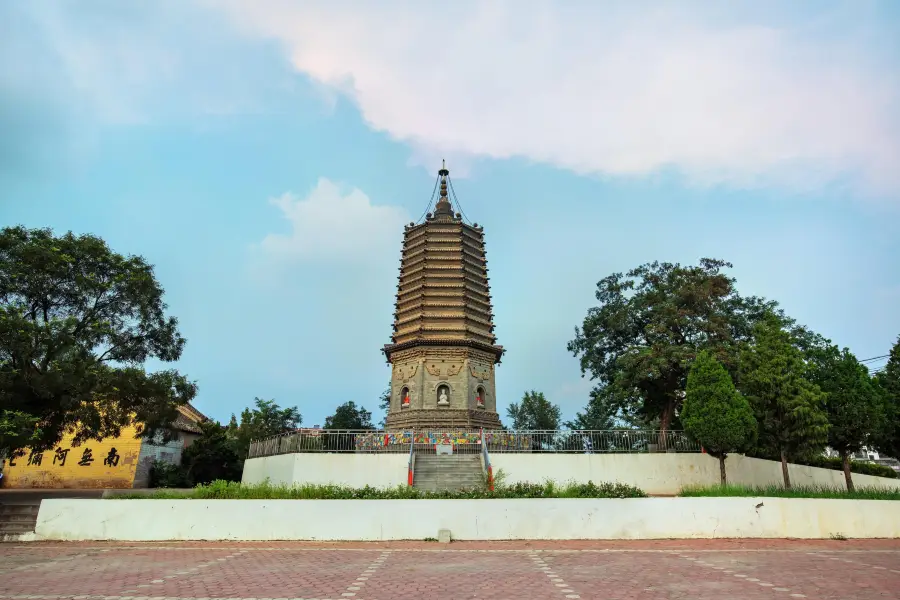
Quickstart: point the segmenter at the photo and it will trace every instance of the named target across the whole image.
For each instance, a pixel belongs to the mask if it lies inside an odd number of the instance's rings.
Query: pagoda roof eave
[[[496,357],[496,362],[499,364],[505,351],[504,346],[487,344],[473,340],[448,339],[450,340],[429,339],[423,340],[419,339],[395,344],[384,344],[382,351],[389,362],[391,354],[395,352],[411,348],[423,346],[437,346],[441,347],[454,346],[470,347],[494,354]]]

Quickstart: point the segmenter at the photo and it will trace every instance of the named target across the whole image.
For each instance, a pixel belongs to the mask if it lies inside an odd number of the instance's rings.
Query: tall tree
[[[726,484],[726,460],[728,453],[743,451],[753,443],[757,434],[757,424],[749,403],[736,389],[730,376],[723,366],[707,352],[703,351],[697,357],[688,375],[686,395],[680,417],[687,433],[699,442],[711,456],[719,459],[721,483]]]
[[[559,429],[561,418],[561,411],[559,406],[553,404],[546,399],[543,393],[532,390],[525,393],[520,403],[511,403],[507,409],[507,417],[512,421],[512,430],[540,430],[555,431]]]
[[[900,458],[900,335],[890,351],[888,361],[884,368],[875,375],[875,383],[882,403],[884,418],[881,431],[875,438],[875,446],[883,453],[894,458]]]
[[[818,387],[807,378],[809,369],[802,350],[796,346],[794,336],[786,330],[784,321],[776,315],[771,314],[754,328],[754,342],[746,347],[741,355],[739,388],[748,399],[758,422],[761,441],[777,452],[781,461],[785,487],[791,488],[787,457],[800,455],[812,449],[822,449],[827,441],[828,421],[823,402],[825,396]]]
[[[379,399],[379,409],[384,412],[380,423],[380,427],[385,427],[386,417],[389,411],[390,407],[390,403],[392,392],[391,382],[382,393]]]
[[[136,423],[140,435],[170,437],[169,426],[178,415],[177,407],[190,401],[196,394],[196,385],[173,369],[147,373],[143,366],[149,358],[172,363],[180,358],[185,342],[174,317],[166,316],[163,289],[155,277],[152,266],[139,256],[125,256],[112,251],[102,239],[89,235],[54,235],[51,230],[16,227],[0,229],[0,428],[3,451],[15,453],[27,445],[38,451],[56,446],[66,431],[74,431],[75,442],[119,436],[123,427]]]
[[[182,452],[182,466],[189,482],[193,484],[207,484],[215,480],[240,481],[242,474],[243,459],[245,455],[240,455],[235,440],[228,434],[228,428],[214,421],[209,421],[199,424],[203,434]]]
[[[735,287],[735,280],[722,272],[730,263],[715,259],[701,259],[699,266],[652,262],[623,273],[615,273],[598,282],[596,296],[600,306],[589,309],[581,328],[576,328],[576,335],[567,348],[580,359],[582,374],[589,373],[602,391],[602,401],[610,405],[610,413],[623,413],[647,423],[658,420],[660,429],[667,430],[674,424],[684,393],[689,366],[700,350],[707,350],[731,370],[735,370],[740,344],[750,338],[753,326],[765,314],[776,309],[776,304],[756,297],[741,297]]]
[[[565,423],[565,426],[572,430],[583,431],[591,431],[610,430],[616,428],[617,424],[617,415],[613,410],[610,404],[604,396],[606,388],[595,388],[591,393],[589,401],[582,412],[577,412],[574,419]]]
[[[811,378],[826,395],[825,406],[829,422],[828,445],[839,453],[848,490],[854,490],[850,466],[850,456],[875,439],[884,426],[884,412],[881,398],[867,370],[847,348],[840,352],[836,346],[832,346],[814,362]]]
[[[235,438],[239,455],[243,458],[247,456],[252,441],[291,432],[297,429],[302,422],[302,416],[296,406],[282,409],[274,400],[264,400],[257,397],[254,401],[254,408],[247,408],[242,411],[239,425],[235,429],[234,425],[238,422],[233,415],[228,429]]]
[[[349,401],[337,407],[333,415],[326,417],[324,429],[337,430],[365,430],[374,429],[371,420],[371,413],[361,406],[357,407],[354,401]]]

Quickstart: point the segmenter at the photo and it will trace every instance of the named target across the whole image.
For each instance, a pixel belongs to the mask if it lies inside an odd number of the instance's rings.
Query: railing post
[[[483,427],[480,431],[481,438],[482,452],[487,477],[488,487],[490,491],[494,491],[494,484],[492,468],[490,461],[489,453]]]
[[[415,440],[414,429],[409,432],[411,437],[410,442],[410,448],[408,466],[408,486],[413,488],[414,480],[414,450]]]

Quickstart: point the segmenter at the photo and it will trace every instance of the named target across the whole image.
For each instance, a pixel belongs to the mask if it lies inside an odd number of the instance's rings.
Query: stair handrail
[[[487,481],[489,490],[494,492],[494,484],[492,468],[487,444],[483,427],[480,432],[481,438],[482,454],[485,470],[487,474]]]
[[[414,482],[414,450],[415,442],[414,429],[410,433],[410,448],[408,464],[408,486],[413,488]]]

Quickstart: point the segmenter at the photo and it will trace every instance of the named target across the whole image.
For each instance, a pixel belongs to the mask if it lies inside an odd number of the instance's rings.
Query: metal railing
[[[491,453],[630,453],[653,452],[701,452],[700,445],[681,431],[639,430],[597,430],[585,431],[563,430],[552,431],[462,430],[398,431],[352,430],[309,430],[302,432],[288,433],[252,442],[249,453],[250,458],[282,454],[312,452],[341,453],[345,452],[366,453],[434,453],[437,444],[451,444],[455,453],[482,453],[482,444],[486,444]]]

